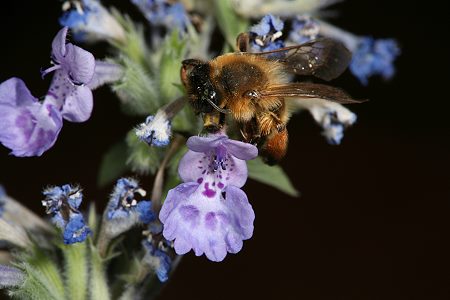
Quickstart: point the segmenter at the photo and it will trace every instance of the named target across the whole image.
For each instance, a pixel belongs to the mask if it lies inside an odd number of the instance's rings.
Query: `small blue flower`
[[[141,223],[149,223],[157,218],[151,209],[151,201],[138,201],[136,196],[143,197],[146,195],[146,191],[140,188],[136,180],[129,178],[120,178],[117,182],[113,192],[107,205],[106,212],[107,219],[110,220],[116,219],[117,220],[130,218],[131,215],[136,215]]]
[[[149,115],[145,122],[137,126],[135,131],[137,136],[140,140],[145,142],[150,145],[153,145],[159,147],[163,147],[168,145],[170,141],[171,131],[171,126],[170,121],[167,117],[164,111],[159,111],[155,116]]]
[[[154,26],[162,26],[170,30],[177,29],[181,31],[181,32],[185,32],[190,23],[190,21],[186,11],[182,3],[178,2],[172,3],[170,1],[162,0],[131,0],[132,3],[137,6],[142,13],[149,22]]]
[[[146,252],[144,260],[154,271],[161,282],[167,281],[171,270],[172,264],[172,260],[168,253],[169,249],[173,248],[170,242],[169,242],[163,238],[158,244],[158,246],[153,245],[156,241],[143,240],[142,244]]]
[[[331,101],[318,99],[303,99],[300,101],[296,102],[296,106],[302,110],[308,110],[314,119],[323,129],[322,134],[326,139],[329,144],[336,145],[340,144],[343,137],[344,129],[352,125],[356,122],[357,118],[356,114],[355,114],[342,105]]]
[[[74,213],[69,220],[65,228],[63,235],[64,243],[67,244],[71,244],[79,242],[83,242],[91,233],[90,228],[86,225],[82,214],[78,213]]]
[[[278,39],[282,36],[282,31],[284,27],[283,21],[279,18],[272,15],[265,15],[259,23],[251,27],[249,31],[251,34],[251,45],[252,49],[256,52],[262,52],[276,50],[284,47],[284,42]]]
[[[108,40],[125,41],[125,32],[122,26],[118,22],[100,2],[96,0],[82,0],[80,1],[68,1],[69,6],[64,9],[65,11],[59,20],[60,24],[63,26],[68,27],[73,31],[75,40],[82,41],[86,40],[91,41]]]
[[[318,38],[320,29],[320,25],[314,19],[307,15],[303,15],[301,16],[297,16],[292,22],[292,26],[291,30],[289,34],[289,40],[296,44],[302,44]]]
[[[83,196],[80,188],[66,184],[60,187],[58,186],[48,188],[42,193],[47,197],[42,201],[42,205],[46,208],[46,213],[52,215],[52,222],[63,231],[64,244],[70,244],[78,242],[83,242],[92,231],[85,224],[83,216],[78,209],[82,201]]]
[[[362,84],[367,85],[368,83],[368,78],[374,75],[380,75],[385,79],[390,79],[395,73],[394,61],[400,54],[400,49],[397,43],[394,39],[374,39],[370,37],[365,37],[360,39],[358,46],[354,51],[352,61],[349,67],[351,72],[359,79]]]

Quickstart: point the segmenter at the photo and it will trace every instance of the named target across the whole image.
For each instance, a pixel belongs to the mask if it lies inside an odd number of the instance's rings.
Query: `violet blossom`
[[[180,161],[178,172],[184,183],[170,190],[163,205],[159,217],[164,225],[163,236],[170,241],[174,240],[174,247],[177,254],[184,254],[192,249],[197,256],[204,254],[212,261],[222,261],[228,253],[237,253],[242,249],[243,241],[250,238],[253,232],[254,213],[245,193],[240,189],[245,183],[247,179],[247,168],[245,160],[256,158],[258,151],[254,145],[229,139],[226,135],[214,135],[207,137],[192,137],[186,142],[189,150]]]
[[[122,68],[115,64],[106,62],[96,61],[91,53],[66,41],[68,28],[64,27],[58,32],[52,43],[52,66],[41,72],[43,76],[54,72],[51,84],[47,93],[42,101],[33,96],[23,81],[18,78],[11,78],[0,84],[0,136],[0,141],[3,145],[12,150],[11,154],[18,156],[39,156],[53,146],[62,127],[63,119],[72,122],[83,122],[90,118],[93,107],[93,97],[91,88],[96,88],[101,85],[119,80],[123,74]]]

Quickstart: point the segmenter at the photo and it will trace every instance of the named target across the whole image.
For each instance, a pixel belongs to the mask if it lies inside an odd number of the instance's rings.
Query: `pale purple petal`
[[[85,86],[74,86],[66,98],[62,110],[62,114],[63,118],[69,121],[74,122],[83,122],[87,120],[91,115],[93,107],[93,98],[91,90]]]
[[[95,68],[94,75],[90,82],[87,84],[90,89],[95,89],[105,84],[113,83],[119,80],[123,77],[124,70],[120,65],[113,63],[97,60],[95,62]]]
[[[192,183],[185,183],[179,185],[175,188],[169,191],[163,206],[161,209],[159,216],[160,220],[164,223],[166,220],[169,214],[179,203],[182,199],[186,195],[191,194],[198,186],[198,184]]]
[[[95,66],[95,59],[93,55],[89,52],[79,47],[69,43],[66,46],[66,54],[64,58],[60,63],[62,67],[66,69],[71,80],[76,84],[86,84],[90,82],[94,74]]]
[[[55,107],[51,98],[46,98],[43,103],[33,102],[27,105],[20,105],[0,104],[0,137],[0,141],[3,145],[12,150],[11,154],[18,156],[39,156],[45,151],[49,149],[54,144],[62,126],[62,121],[60,112]],[[22,103],[23,101],[17,99],[13,99],[12,103]]]
[[[184,182],[194,182],[201,183],[209,180],[211,181],[210,186],[214,185],[221,189],[229,185],[233,185],[241,188],[245,183],[247,178],[247,166],[245,161],[234,157],[228,154],[224,163],[225,170],[220,167],[215,171],[211,162],[211,156],[215,153],[209,154],[194,152],[189,150],[180,161],[178,171],[181,178]]]
[[[214,149],[219,146],[221,142],[227,139],[227,135],[213,135],[207,137],[193,136],[188,139],[186,143],[187,147],[191,150],[197,152],[208,152]]]
[[[244,160],[250,160],[256,158],[258,154],[258,150],[256,146],[253,145],[248,143],[237,141],[230,139],[226,139],[228,140],[223,141],[223,143],[229,153],[239,159]]]
[[[57,63],[60,63],[63,59],[66,54],[66,38],[68,30],[68,27],[64,27],[59,31],[55,37],[52,42],[52,53],[53,59],[55,59]]]
[[[39,100],[32,96],[29,90],[26,86],[22,79],[13,77],[7,80],[0,84],[0,104],[8,104],[14,106],[31,105]]]
[[[191,248],[197,256],[204,254],[212,261],[222,261],[228,252],[236,253],[242,249],[242,241],[251,237],[253,232],[254,213],[244,192],[235,187],[228,187],[225,193],[205,193],[208,189],[205,182],[199,185],[190,183],[189,187],[183,184],[169,192],[168,198],[164,204],[160,214],[160,219],[164,224],[163,236],[169,240],[175,240],[174,244],[175,250],[178,254],[186,254]]]

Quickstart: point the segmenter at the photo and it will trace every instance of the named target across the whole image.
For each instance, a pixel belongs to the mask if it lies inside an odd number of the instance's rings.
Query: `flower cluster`
[[[191,137],[187,143],[189,150],[180,162],[178,172],[184,183],[169,191],[159,216],[164,226],[163,236],[168,240],[175,240],[174,247],[177,254],[184,254],[193,249],[197,256],[204,254],[212,261],[222,261],[228,252],[233,253],[239,252],[243,245],[243,240],[249,239],[253,232],[254,213],[245,193],[240,189],[245,183],[247,178],[247,169],[245,160],[254,159],[258,154],[257,148],[253,145],[228,139],[225,135],[204,137]]]
[[[268,15],[263,17],[259,23],[255,25],[250,28],[251,38],[251,45],[252,49],[256,52],[262,52],[276,50],[284,47],[284,42],[280,38],[282,35],[282,31],[284,27],[284,22],[279,18],[272,15]]]
[[[46,213],[52,215],[52,222],[63,231],[63,239],[65,244],[70,244],[82,242],[91,234],[91,230],[85,223],[84,218],[80,211],[78,210],[83,198],[82,192],[78,187],[69,185],[64,185],[60,187],[59,186],[47,188],[43,193],[46,198],[42,201],[42,205],[46,208]]]

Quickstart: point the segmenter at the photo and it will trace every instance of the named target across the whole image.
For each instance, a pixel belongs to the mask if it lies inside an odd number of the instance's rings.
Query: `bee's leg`
[[[250,121],[246,122],[239,123],[241,135],[242,135],[244,142],[255,144],[259,143],[261,136],[260,125],[259,127],[258,121],[256,118],[252,118]]]
[[[280,161],[285,155],[287,150],[288,140],[288,130],[284,130],[280,132],[274,130],[270,135],[266,137],[265,142],[260,148],[260,154],[263,158],[266,163],[270,165],[274,165]]]
[[[250,40],[249,33],[247,32],[243,33],[240,33],[237,38],[236,41],[236,47],[237,51],[242,52],[248,52]]]

